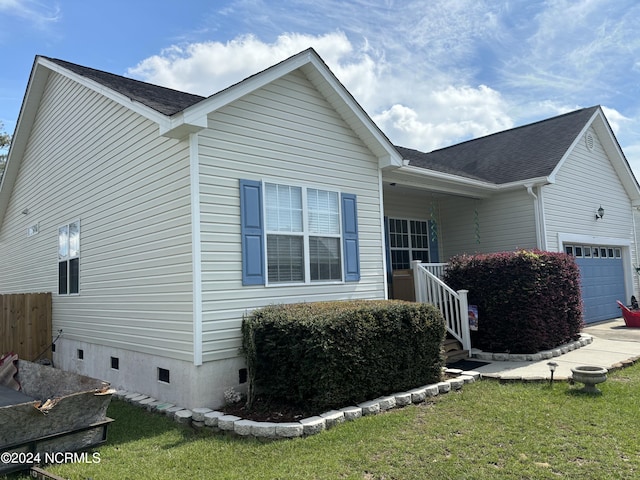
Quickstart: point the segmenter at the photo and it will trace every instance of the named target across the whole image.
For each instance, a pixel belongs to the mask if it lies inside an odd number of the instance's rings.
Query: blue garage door
[[[616,300],[628,303],[625,292],[624,271],[620,247],[615,247],[603,245],[565,245],[565,252],[576,256],[576,262],[580,269],[582,293],[584,308],[584,319],[586,323],[591,323],[620,317],[620,311],[616,304]]]

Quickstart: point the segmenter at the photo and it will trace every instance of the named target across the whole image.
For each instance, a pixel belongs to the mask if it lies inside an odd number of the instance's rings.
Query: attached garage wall
[[[589,143],[584,136],[580,137],[569,156],[556,174],[554,184],[543,187],[544,214],[547,228],[546,232],[547,250],[564,252],[567,246],[606,246],[620,249],[620,257],[611,259],[580,257],[576,258],[583,276],[583,297],[585,308],[585,321],[592,322],[621,316],[614,300],[627,303],[634,290],[633,285],[632,260],[635,256],[635,238],[631,202],[594,129],[590,128],[585,134],[591,136]],[[604,217],[596,220],[596,212],[601,205],[604,210]]]

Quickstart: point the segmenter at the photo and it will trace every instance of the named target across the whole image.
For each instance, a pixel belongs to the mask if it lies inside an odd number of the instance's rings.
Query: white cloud
[[[314,47],[334,73],[395,144],[429,150],[589,106],[607,103],[618,110],[606,113],[622,145],[638,144],[630,127],[640,124],[640,113],[628,111],[636,94],[640,36],[636,34],[640,8],[635,0],[550,0],[543,2],[497,2],[481,0],[408,0],[404,2],[360,0],[301,0],[272,3],[261,0],[235,0],[216,13],[227,22],[234,22],[253,35],[242,35],[226,42],[216,41],[174,45],[128,70],[130,75],[150,82],[208,96],[307,48]]]
[[[630,118],[626,117],[616,110],[602,105],[602,109],[613,131],[617,136],[623,127],[623,124],[630,122],[631,120]]]
[[[58,21],[61,17],[61,12],[59,6],[55,3],[49,5],[33,0],[0,0],[0,12],[5,12],[10,15],[25,19],[37,25],[41,26]]]
[[[537,8],[534,16],[510,32],[513,37],[510,49],[500,70],[505,85],[513,88],[528,89],[528,95],[544,95],[548,97],[577,99],[597,95],[601,98],[597,101],[582,100],[581,103],[591,104],[599,103],[620,93],[618,85],[624,83],[633,69],[633,61],[640,53],[640,38],[637,34],[637,24],[640,6],[637,2],[629,0],[550,0],[541,8]]]
[[[486,135],[513,127],[513,123],[507,111],[507,105],[496,91],[484,86],[478,88],[450,86],[442,90],[432,92],[429,96],[427,111],[418,112],[407,106],[397,104],[374,117],[375,121],[394,143],[419,150],[429,151],[456,143],[460,141]]]
[[[266,43],[253,36],[242,36],[226,43],[206,42],[171,47],[152,57],[145,59],[127,73],[146,81],[197,94],[208,96],[309,47],[315,48],[332,71],[361,104],[393,142],[415,148],[430,150],[473,137],[484,135],[511,127],[513,123],[507,112],[506,105],[498,92],[484,85],[476,87],[450,85],[442,76],[425,81],[422,77],[407,78],[406,70],[391,69],[383,54],[372,49],[365,40],[360,47],[355,47],[341,31],[318,36],[295,34],[280,35],[274,43]]]
[[[183,45],[175,45],[164,50],[159,54],[143,60],[135,67],[128,70],[128,74],[146,81],[197,94],[207,96],[238,82],[285,59],[310,47],[314,48],[343,82],[352,84],[354,94],[361,90],[363,95],[372,90],[365,85],[375,85],[376,71],[379,67],[364,50],[356,51],[345,35],[341,31],[318,36],[293,33],[280,35],[275,42],[268,44],[251,35],[242,36],[225,43],[217,42],[206,42]]]

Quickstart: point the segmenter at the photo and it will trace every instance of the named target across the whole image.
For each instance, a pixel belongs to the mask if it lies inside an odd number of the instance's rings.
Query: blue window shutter
[[[387,281],[390,282],[392,281],[392,266],[390,245],[389,222],[388,216],[384,216],[384,236],[385,242],[384,249],[385,251],[386,265]]]
[[[357,205],[356,194],[341,194],[342,210],[343,236],[344,264],[344,278],[346,282],[360,281],[359,243],[358,234]]]
[[[242,285],[265,285],[264,260],[264,232],[262,202],[262,185],[260,181],[244,180],[240,179],[241,236],[242,240]]]
[[[431,263],[439,263],[438,241],[438,237],[437,224],[432,220],[428,220],[429,240],[429,257]]]

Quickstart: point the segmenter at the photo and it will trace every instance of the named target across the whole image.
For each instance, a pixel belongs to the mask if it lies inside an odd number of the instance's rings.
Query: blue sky
[[[9,133],[13,132],[35,55],[40,54],[202,95],[211,94],[308,47],[314,47],[348,89],[395,144],[427,151],[584,107],[601,104],[636,175],[640,177],[640,3],[635,0],[298,0],[239,0],[195,1],[140,0],[97,2],[78,0],[0,0],[0,46],[3,56],[0,78],[0,119]]]

